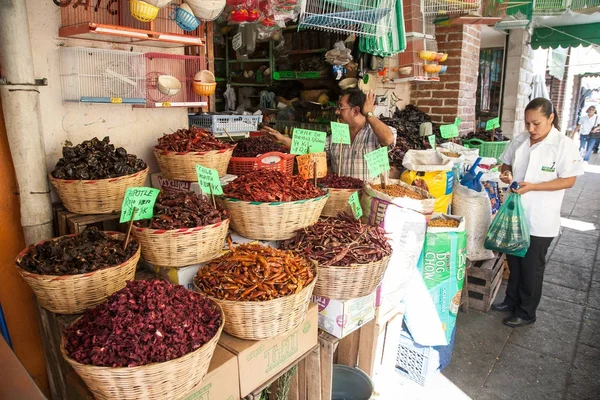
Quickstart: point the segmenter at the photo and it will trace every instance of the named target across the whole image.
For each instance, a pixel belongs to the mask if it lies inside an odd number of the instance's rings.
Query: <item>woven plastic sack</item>
[[[503,253],[520,257],[524,257],[530,245],[530,240],[529,227],[524,212],[519,193],[511,193],[506,201],[500,208],[487,233],[484,248]]]

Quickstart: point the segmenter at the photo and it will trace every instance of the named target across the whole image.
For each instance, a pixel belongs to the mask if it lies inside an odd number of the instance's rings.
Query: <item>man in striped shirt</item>
[[[339,169],[340,155],[341,150],[341,167],[340,172],[342,176],[351,176],[365,181],[374,179],[376,177],[369,177],[367,166],[364,158],[365,154],[382,146],[394,146],[394,137],[390,128],[378,119],[373,113],[375,106],[375,95],[372,91],[366,95],[359,89],[349,89],[342,92],[337,105],[336,114],[341,122],[349,125],[351,141],[351,145],[342,145],[330,142],[330,136],[327,140],[326,150],[330,167],[330,172],[337,173]],[[277,140],[290,147],[292,139],[271,128],[267,127],[262,130],[270,134]]]

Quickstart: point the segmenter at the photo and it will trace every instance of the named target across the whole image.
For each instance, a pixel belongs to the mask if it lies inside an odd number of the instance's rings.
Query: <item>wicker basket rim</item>
[[[311,258],[309,258],[312,262],[316,263],[319,269],[337,268],[340,269],[348,269],[358,267],[362,267],[380,263],[384,262],[390,259],[391,259],[391,255],[389,256],[385,256],[379,260],[366,263],[358,264],[360,263],[353,263],[347,266],[331,265],[324,265]]]
[[[192,151],[181,152],[173,151],[169,150],[159,149],[155,146],[153,148],[154,152],[160,155],[199,155],[197,156],[212,154],[216,154],[225,153],[229,151],[233,151],[235,144],[226,149],[211,150],[202,152]]]
[[[167,230],[163,229],[158,229],[143,227],[138,227],[134,225],[135,232],[145,232],[151,234],[179,233],[182,234],[197,232],[203,230],[213,229],[219,227],[225,223],[230,223],[230,218],[226,218],[220,222],[213,224],[200,226],[200,227]]]
[[[206,348],[213,340],[218,340],[220,335],[225,325],[225,313],[218,303],[208,296],[203,296],[208,298],[218,309],[221,313],[222,321],[218,330],[212,338],[197,349],[181,356],[180,357],[162,362],[158,362],[132,367],[112,367],[98,366],[87,364],[82,364],[71,358],[67,354],[64,346],[65,342],[65,335],[62,334],[60,345],[60,349],[63,356],[70,364],[78,365],[84,368],[93,369],[96,371],[113,371],[118,370],[137,371],[158,365],[168,363],[172,361],[180,361],[191,357],[201,350]],[[82,315],[69,324],[69,327],[83,317]]]
[[[41,244],[67,237],[77,236],[79,234],[70,234],[44,240],[31,246],[29,246],[22,250],[17,256],[14,262],[16,267],[22,275],[34,279],[50,281],[59,281],[79,277],[88,277],[102,271],[121,268],[129,263],[133,259],[141,255],[141,245],[137,239],[132,234],[130,237],[130,241],[134,241],[138,243],[138,250],[128,259],[118,265],[110,266],[90,272],[81,274],[63,275],[38,274],[30,272],[20,267],[19,263],[23,257],[31,248]],[[115,236],[118,238],[124,238],[125,234],[113,231],[101,231],[108,235]]]
[[[262,159],[263,158],[270,156],[278,156],[286,160],[288,160],[293,158],[297,155],[294,154],[278,152],[274,151],[275,152],[269,152],[261,154],[255,157],[231,157],[232,162],[233,161],[241,161],[239,162],[246,161],[244,162],[258,161]]]
[[[316,202],[328,197],[330,193],[328,189],[326,194],[318,197],[300,200],[289,202],[262,202],[246,201],[228,197],[222,196],[217,196],[224,201],[234,202],[239,203],[246,203],[250,205],[261,205],[276,206],[280,206],[292,204],[303,204],[312,201]]]
[[[89,180],[67,179],[61,179],[53,177],[51,172],[48,174],[51,181],[56,182],[64,183],[66,184],[70,183],[81,182],[85,184],[90,184],[105,183],[114,182],[120,180],[137,176],[145,172],[149,172],[149,168],[148,166],[144,169],[139,171],[132,174],[111,178],[100,179],[94,180]]]
[[[193,279],[194,286],[197,292],[207,297],[216,302],[220,302],[231,305],[238,304],[258,304],[262,305],[267,304],[274,304],[285,301],[293,296],[300,296],[304,292],[310,288],[312,292],[312,288],[316,283],[318,277],[317,268],[315,268],[315,273],[312,281],[299,292],[295,293],[285,296],[269,300],[261,301],[246,301],[224,300],[213,297],[206,294],[200,289],[196,283],[196,275]]]
[[[419,201],[436,200],[435,197],[425,190],[418,187],[408,185],[400,179],[395,179],[392,181],[396,181],[399,183],[390,182],[391,185],[399,185],[403,184],[410,187],[410,191],[411,190],[420,195],[425,197],[422,199],[415,199],[408,197],[393,197],[388,195],[384,192],[375,189],[373,185],[374,181],[370,182],[365,181],[365,187],[375,192],[380,193],[386,196],[391,197],[394,199],[401,198],[407,198],[411,200]],[[409,190],[409,188],[406,189]]]
[[[322,187],[327,189],[332,192],[354,192],[363,190],[363,188],[362,187],[358,189],[339,188],[333,188],[325,186],[322,186]]]

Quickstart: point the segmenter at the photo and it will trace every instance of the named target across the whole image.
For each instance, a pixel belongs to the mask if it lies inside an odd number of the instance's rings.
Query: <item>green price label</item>
[[[196,163],[196,169],[198,181],[200,188],[205,194],[210,195],[212,185],[212,193],[215,195],[223,195],[223,191],[220,182],[217,170],[209,168],[204,167]]]
[[[153,210],[155,202],[160,190],[155,188],[141,187],[126,188],[125,196],[123,201],[120,219],[120,223],[128,222],[131,220],[134,208],[136,208],[135,220],[148,219],[153,218]]]
[[[334,122],[330,122],[331,129],[332,133],[332,137],[331,139],[332,143],[339,143],[349,145],[351,144],[351,140],[349,126],[348,124]]]
[[[388,155],[388,151],[387,147],[382,147],[364,155],[364,158],[367,163],[368,171],[369,169],[369,175],[374,178],[386,171],[390,170]]]
[[[324,132],[294,128],[292,136],[292,143],[290,153],[293,154],[299,155],[317,152],[323,152],[325,148],[326,138],[326,133]]]
[[[435,135],[430,135],[427,137],[430,144],[433,150],[434,149],[435,151],[436,147],[436,140]]]
[[[360,202],[358,194],[358,190],[349,197],[348,203],[351,207],[354,214],[357,219],[361,218],[363,214],[362,208]]]
[[[442,138],[446,139],[458,137],[459,133],[458,126],[454,124],[452,125],[441,125],[440,127],[440,131]]]
[[[495,129],[500,127],[499,120],[499,118],[497,117],[492,119],[491,119],[486,122],[486,126],[485,130],[488,131]]]
[[[455,118],[454,126],[455,124],[458,128],[459,126],[462,121],[461,119],[457,117],[458,118]]]

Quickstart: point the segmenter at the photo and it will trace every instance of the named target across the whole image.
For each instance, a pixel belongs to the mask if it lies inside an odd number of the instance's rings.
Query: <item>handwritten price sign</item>
[[[292,142],[290,153],[293,154],[300,155],[317,152],[321,152],[325,151],[326,136],[326,132],[315,131],[303,129],[293,129]]]
[[[349,145],[351,144],[351,140],[349,126],[350,125],[342,123],[334,122],[330,122],[331,130],[332,134],[331,143],[337,143]]]
[[[123,201],[120,219],[120,223],[124,223],[131,220],[134,208],[137,209],[134,220],[149,219],[153,217],[153,210],[155,202],[160,190],[155,188],[141,187],[135,187],[126,189],[125,197]]]
[[[388,155],[388,151],[387,147],[382,147],[378,149],[368,153],[364,155],[364,158],[367,163],[367,166],[369,171],[369,175],[374,178],[386,171],[390,170]]]
[[[217,170],[209,168],[204,167],[196,163],[196,169],[198,181],[201,190],[205,193],[210,195],[212,185],[212,193],[215,195],[223,195],[223,191],[220,182]]]
[[[500,126],[498,117],[491,119],[486,122],[486,126],[485,130],[488,131],[499,128]]]
[[[355,191],[350,197],[348,201],[349,206],[350,205],[355,216],[358,220],[363,215],[363,211],[359,200],[358,191]]]

